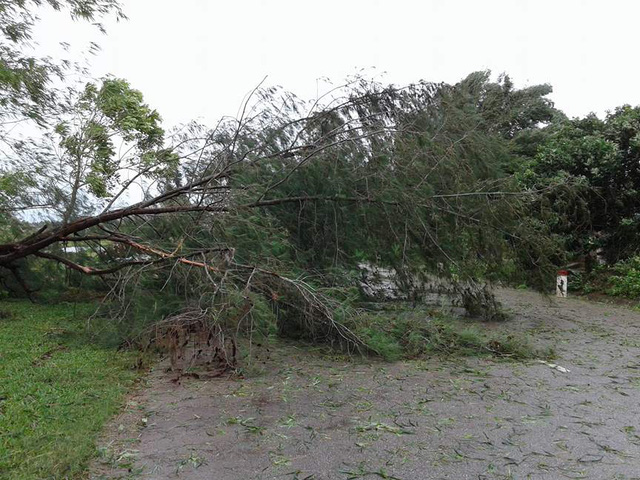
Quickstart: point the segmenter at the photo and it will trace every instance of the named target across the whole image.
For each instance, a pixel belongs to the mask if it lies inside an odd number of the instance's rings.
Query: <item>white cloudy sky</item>
[[[268,75],[267,83],[281,85],[306,98],[316,95],[317,78],[328,77],[337,82],[363,68],[370,74],[382,74],[387,83],[404,84],[419,80],[455,82],[474,70],[488,69],[509,73],[519,86],[548,82],[554,86],[553,101],[572,117],[593,111],[600,114],[623,103],[640,104],[639,60],[640,38],[636,25],[640,16],[640,2],[627,0],[325,0],[122,0],[129,21],[109,24],[107,37],[44,11],[38,36],[42,48],[49,48],[61,39],[77,45],[96,39],[103,49],[91,60],[94,76],[110,73],[129,80],[171,125],[197,117],[212,122],[224,114],[234,115],[244,95]]]

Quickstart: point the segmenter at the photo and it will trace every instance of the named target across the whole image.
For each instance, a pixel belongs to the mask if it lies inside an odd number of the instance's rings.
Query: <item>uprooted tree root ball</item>
[[[194,367],[206,367],[216,376],[232,371],[237,367],[237,343],[234,335],[227,335],[223,329],[207,311],[193,309],[167,317],[153,327],[153,345],[167,352],[170,356],[171,370],[180,376]]]

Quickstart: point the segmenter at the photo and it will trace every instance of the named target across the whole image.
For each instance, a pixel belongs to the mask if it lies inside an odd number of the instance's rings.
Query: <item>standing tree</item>
[[[590,258],[598,248],[602,248],[608,261],[612,263],[628,257],[637,251],[640,245],[637,240],[640,229],[640,212],[638,208],[640,187],[640,108],[623,106],[610,113],[603,121],[592,114],[581,119],[565,120],[551,128],[535,154],[526,163],[521,174],[527,185],[541,185],[561,179],[575,183],[580,191],[580,196],[556,193],[544,199],[551,207],[549,220],[554,230],[565,238],[570,252]]]

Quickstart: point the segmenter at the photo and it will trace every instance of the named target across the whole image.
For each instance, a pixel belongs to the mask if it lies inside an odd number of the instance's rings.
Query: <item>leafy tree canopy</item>
[[[58,11],[66,11],[73,19],[91,22],[100,29],[104,30],[99,20],[109,14],[114,14],[119,20],[125,17],[117,0],[0,0],[0,34],[4,40],[0,43],[0,124],[25,118],[43,123],[55,97],[55,92],[50,88],[52,77],[61,77],[71,65],[67,62],[58,65],[47,58],[40,58],[29,54],[29,43],[32,39],[33,28],[38,20],[37,9],[46,5]]]
[[[569,178],[581,187],[581,201],[574,204],[575,215],[566,225],[566,230],[571,230],[572,246],[581,254],[602,246],[611,262],[628,256],[640,248],[637,240],[640,226],[639,194],[640,190],[640,108],[626,105],[613,110],[603,121],[592,114],[581,119],[565,120],[552,127],[545,141],[541,143],[536,155],[527,165],[526,175],[531,182],[542,182],[555,178]]]

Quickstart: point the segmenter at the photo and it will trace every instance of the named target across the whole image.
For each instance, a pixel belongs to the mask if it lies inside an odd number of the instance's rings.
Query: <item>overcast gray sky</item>
[[[633,0],[341,0],[306,1],[302,0],[122,0],[129,21],[109,24],[106,38],[85,27],[45,12],[38,37],[44,48],[62,39],[76,45],[95,39],[103,49],[91,60],[94,76],[110,74],[128,79],[164,117],[168,125],[199,118],[211,123],[224,114],[235,115],[243,96],[268,74],[267,83],[281,85],[303,97],[315,97],[318,77],[328,77],[337,82],[363,68],[369,75],[380,74],[387,83],[404,84],[420,80],[456,82],[472,71],[484,69],[509,73],[518,86],[547,82],[553,84],[555,104],[571,116],[580,116],[593,111],[599,114],[624,103],[640,104],[639,60],[640,37],[637,25],[640,14],[640,2]]]

